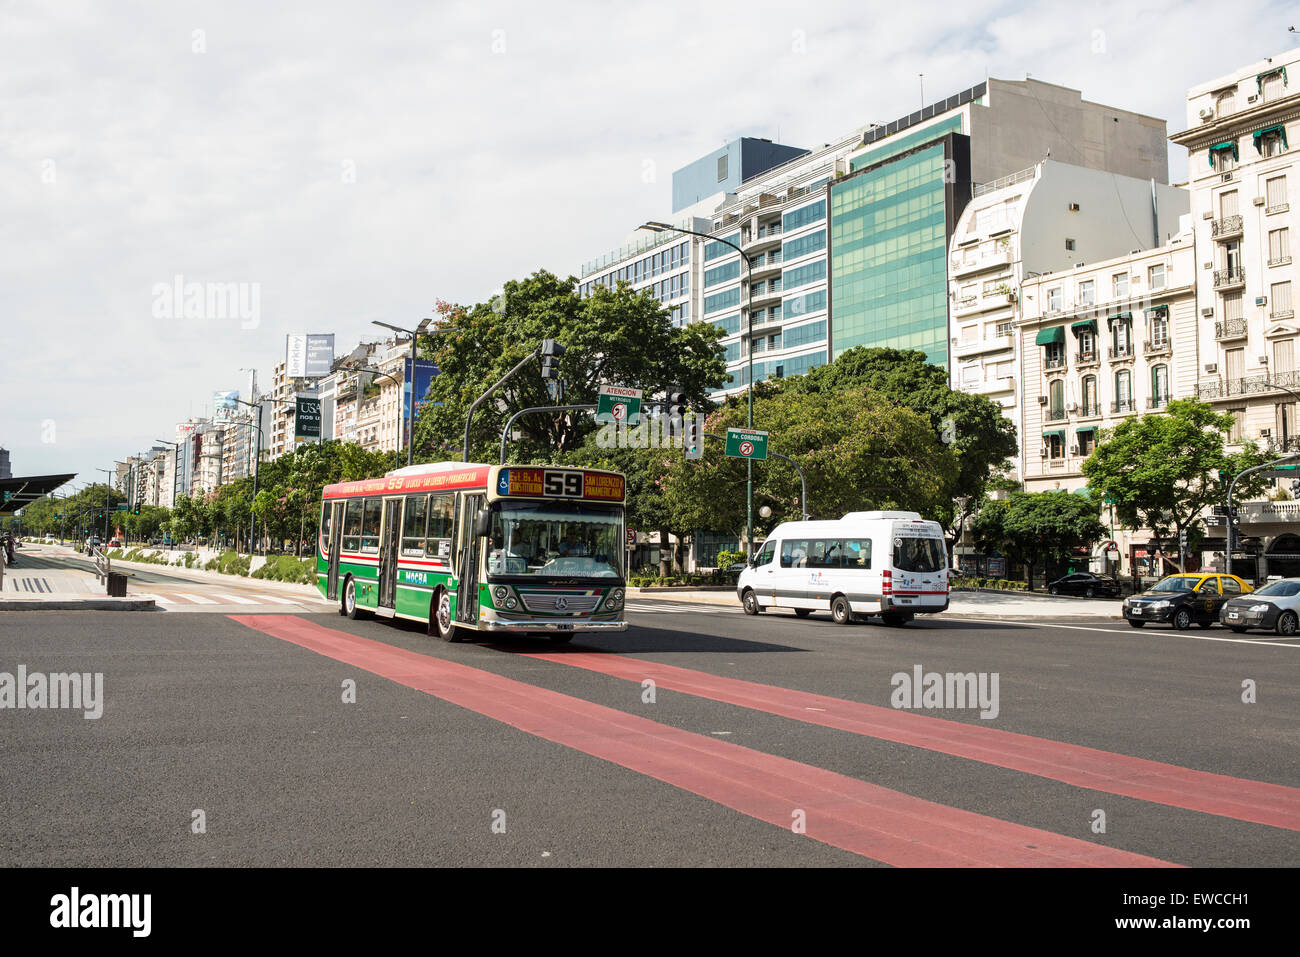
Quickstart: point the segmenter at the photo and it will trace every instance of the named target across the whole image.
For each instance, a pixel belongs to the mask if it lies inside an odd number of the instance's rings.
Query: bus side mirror
[[[485,537],[489,530],[490,516],[490,511],[486,508],[481,508],[475,514],[473,530],[476,537]]]

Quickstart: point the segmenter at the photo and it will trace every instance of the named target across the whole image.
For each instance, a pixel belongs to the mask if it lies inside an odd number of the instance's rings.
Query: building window
[[[1227,410],[1233,417],[1233,422],[1229,429],[1227,438],[1228,444],[1238,444],[1242,441],[1243,427],[1246,412],[1246,408],[1234,408]]]
[[[1132,351],[1131,334],[1131,327],[1128,319],[1119,319],[1112,324],[1112,337],[1113,357],[1119,358],[1130,355]]]
[[[1276,156],[1284,152],[1286,148],[1283,131],[1265,132],[1257,137],[1256,144],[1257,150],[1264,159]]]
[[[1237,215],[1239,211],[1239,194],[1237,190],[1232,190],[1220,194],[1219,198],[1220,202],[1220,217],[1225,218],[1231,216]]]
[[[1285,281],[1271,284],[1270,296],[1271,308],[1270,316],[1274,318],[1280,318],[1292,316],[1294,312],[1292,300],[1291,281]]]
[[[1125,271],[1124,273],[1116,274],[1112,277],[1112,298],[1117,299],[1123,299],[1128,297],[1129,293],[1129,274]]]
[[[1076,247],[1076,241],[1072,238],[1065,238],[1065,249],[1068,251],[1075,251]]]
[[[1293,340],[1274,341],[1273,360],[1271,371],[1276,374],[1285,374],[1294,371],[1294,353]]]
[[[1159,349],[1165,347],[1169,342],[1168,327],[1168,320],[1163,312],[1150,314],[1150,343],[1153,348]]]
[[[1083,457],[1088,457],[1095,451],[1097,444],[1097,439],[1095,430],[1091,429],[1077,431],[1077,439],[1079,455]]]
[[[1266,180],[1266,212],[1272,212],[1280,211],[1288,205],[1286,180],[1285,176],[1277,176]]]
[[[1166,268],[1164,263],[1152,265],[1148,269],[1148,285],[1151,290],[1159,290],[1165,288],[1166,282]]]
[[[1097,380],[1095,376],[1090,375],[1084,377],[1081,384],[1081,393],[1083,409],[1081,414],[1085,416],[1098,415]]]
[[[1290,262],[1289,241],[1289,229],[1285,228],[1270,230],[1268,234],[1269,240],[1269,266],[1282,265]]]
[[[1095,357],[1096,345],[1095,336],[1091,330],[1083,330],[1079,332],[1078,338],[1080,358],[1086,360]]]
[[[1233,383],[1241,379],[1244,373],[1244,348],[1225,350],[1225,376],[1231,389]]]
[[[1045,345],[1045,356],[1046,368],[1050,370],[1064,368],[1065,364],[1065,347],[1063,342],[1052,342]]]
[[[728,177],[728,155],[724,154],[717,159],[717,182],[721,183]]]
[[[1064,444],[1062,436],[1054,433],[1049,435],[1044,436],[1045,445],[1050,459],[1062,459],[1064,456]]]
[[[1062,287],[1057,287],[1048,290],[1048,301],[1047,308],[1049,312],[1058,312],[1062,310]]]
[[[1224,321],[1238,320],[1243,317],[1243,306],[1242,293],[1238,291],[1223,294],[1222,312]]]
[[[1115,375],[1115,389],[1116,399],[1113,411],[1118,412],[1132,411],[1132,389],[1131,372],[1126,369],[1118,371]]]
[[[1095,304],[1095,280],[1087,280],[1079,283],[1078,292],[1079,297],[1078,302],[1080,306],[1090,306]]]
[[[1219,93],[1216,98],[1215,111],[1217,117],[1222,117],[1235,112],[1236,108],[1235,104],[1236,90],[1231,89]]]
[[[1169,386],[1168,365],[1160,364],[1152,367],[1151,373],[1152,379],[1152,408],[1160,408],[1166,405],[1170,399]]]
[[[1049,419],[1056,421],[1065,419],[1065,401],[1064,380],[1057,379],[1049,384]]]
[[[1264,102],[1270,102],[1282,96],[1284,92],[1285,82],[1284,74],[1280,70],[1269,75],[1260,78],[1259,91]]]
[[[1210,164],[1212,169],[1219,172],[1227,172],[1235,169],[1238,164],[1237,148],[1235,143],[1225,144],[1210,148]]]

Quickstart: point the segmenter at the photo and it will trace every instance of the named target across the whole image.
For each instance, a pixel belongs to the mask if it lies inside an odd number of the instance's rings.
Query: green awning
[[[1232,140],[1213,145],[1209,149],[1207,155],[1210,166],[1213,167],[1213,155],[1217,152],[1230,149],[1235,161],[1239,161],[1238,145],[1236,141]]]
[[[1282,76],[1284,86],[1288,85],[1287,80],[1286,66],[1276,68],[1257,74],[1257,92],[1262,94],[1262,82],[1264,78],[1274,75],[1280,72]]]
[[[1040,329],[1037,334],[1036,339],[1036,345],[1041,346],[1052,344],[1064,344],[1064,326],[1055,326],[1048,328]]]
[[[1065,439],[1065,429],[1056,429],[1054,430],[1045,430],[1043,433],[1043,438],[1046,439],[1053,437],[1059,438],[1063,443]]]
[[[1096,426],[1083,426],[1076,428],[1076,433],[1081,436],[1090,433],[1095,433],[1097,430]]]
[[[1072,323],[1070,328],[1074,333],[1077,336],[1086,331],[1097,334],[1097,323],[1095,319],[1088,319]]]
[[[1168,310],[1169,308],[1167,304],[1163,304],[1145,308],[1145,312],[1150,316],[1161,314],[1168,315]]]
[[[1257,151],[1260,151],[1260,142],[1263,136],[1270,134],[1279,134],[1284,149],[1288,147],[1285,127],[1279,124],[1256,131],[1253,135],[1254,144]]]
[[[1131,322],[1132,318],[1131,313],[1127,312],[1107,317],[1108,329],[1113,327],[1114,323],[1118,321],[1127,322]]]

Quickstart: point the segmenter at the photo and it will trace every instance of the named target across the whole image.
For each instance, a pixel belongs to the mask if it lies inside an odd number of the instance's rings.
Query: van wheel
[[[752,589],[746,589],[742,598],[742,603],[744,611],[747,615],[758,615],[761,610],[755,594]]]
[[[851,608],[846,598],[842,596],[837,596],[832,600],[830,608],[832,617],[835,623],[847,625],[851,622],[852,618]]]
[[[811,609],[802,608],[794,609],[796,615],[801,618],[806,618],[812,613]]]
[[[431,634],[435,634],[444,641],[453,642],[461,640],[457,632],[451,613],[450,593],[444,588],[438,588],[435,592],[431,602],[430,628]]]

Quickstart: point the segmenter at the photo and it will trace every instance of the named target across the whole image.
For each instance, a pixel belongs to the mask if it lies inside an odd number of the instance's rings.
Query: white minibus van
[[[747,614],[754,615],[771,608],[789,608],[802,618],[817,610],[829,610],[835,622],[846,624],[860,616],[879,615],[886,625],[901,626],[918,614],[938,613],[949,605],[949,579],[946,549],[940,524],[922,519],[918,513],[905,511],[850,512],[839,520],[786,522],[776,526],[738,579],[737,594]]]

